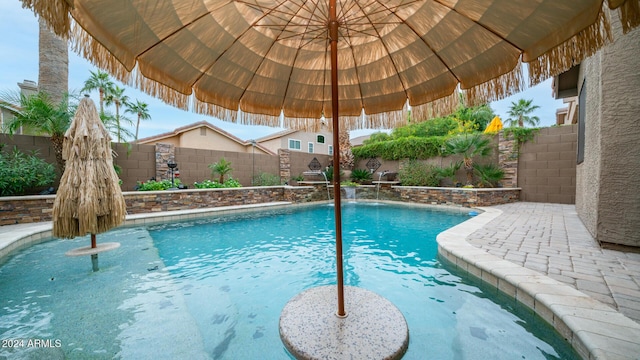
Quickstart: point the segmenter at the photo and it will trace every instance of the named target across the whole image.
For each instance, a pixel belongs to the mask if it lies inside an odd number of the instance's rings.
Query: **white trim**
[[[308,153],[314,153],[315,151],[314,146],[314,142],[308,142],[308,149],[307,147]]]

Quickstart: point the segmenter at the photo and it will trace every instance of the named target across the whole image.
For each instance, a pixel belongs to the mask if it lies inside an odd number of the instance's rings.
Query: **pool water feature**
[[[174,224],[120,229],[98,236],[122,243],[121,248],[104,255],[99,273],[92,273],[85,259],[64,258],[64,252],[87,240],[82,238],[66,241],[53,241],[34,246],[13,256],[0,270],[0,339],[35,338],[60,340],[62,346],[52,349],[0,349],[0,355],[26,356],[29,351],[46,351],[47,358],[106,358],[290,359],[279,338],[278,321],[281,310],[289,299],[307,288],[335,283],[335,265],[332,205],[293,208]],[[405,359],[514,359],[569,359],[578,357],[552,328],[513,300],[447,270],[437,259],[436,234],[467,219],[466,213],[455,214],[398,205],[373,205],[360,203],[343,205],[345,284],[369,289],[388,299],[402,311],[409,325],[410,343]]]

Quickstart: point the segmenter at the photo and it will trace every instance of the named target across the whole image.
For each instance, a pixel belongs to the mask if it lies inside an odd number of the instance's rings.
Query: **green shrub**
[[[254,186],[272,186],[281,185],[281,181],[279,176],[272,174],[263,172],[253,177],[252,184]]]
[[[350,177],[352,181],[357,182],[355,183],[360,183],[372,180],[372,176],[371,172],[367,169],[354,169],[352,172]]]
[[[398,174],[399,179],[402,185],[407,186],[427,186],[434,187],[439,186],[440,178],[434,166],[415,160],[409,160],[403,165]]]
[[[224,183],[224,177],[228,174],[233,170],[231,167],[231,162],[226,160],[223,156],[218,162],[211,164],[207,165],[211,171],[212,176],[219,175],[219,179],[218,182],[220,183]]]
[[[237,188],[242,187],[242,186],[238,180],[231,178],[230,178],[223,183],[224,186],[222,187],[227,188]]]
[[[324,172],[323,170],[324,175],[326,176],[326,180],[328,181],[332,181],[333,179],[333,174],[334,170],[333,166],[328,166]],[[344,172],[341,170],[339,170],[339,175],[341,179],[344,177]]]
[[[414,159],[426,159],[441,155],[441,149],[443,148],[446,137],[442,136],[420,137],[410,136],[412,137],[404,137],[396,139],[372,143],[353,148],[352,151],[355,157],[359,159],[373,158],[378,157],[387,160]]]
[[[145,182],[137,182],[137,191],[159,191],[166,190],[172,188],[172,184],[171,180],[166,179],[161,181],[150,180]],[[174,184],[175,188],[181,187],[181,183],[180,179],[174,179]]]
[[[197,182],[194,183],[194,187],[199,189],[220,188],[235,188],[242,187],[238,180],[231,178],[222,183],[215,181],[209,180],[205,180],[199,183]]]
[[[0,144],[0,196],[24,195],[27,190],[38,187],[43,187],[53,184],[56,176],[54,165],[48,163],[44,160],[38,157],[38,152],[34,151],[28,155],[23,153],[14,147],[13,152],[3,152],[4,144]]]
[[[359,184],[355,182],[349,181],[343,181],[339,184],[342,186],[347,187],[357,187]]]
[[[458,171],[462,165],[462,161],[452,162],[449,166],[443,167],[434,167],[434,170],[439,180],[450,179],[453,186],[456,182],[456,176]]]
[[[200,182],[194,182],[194,187],[198,189],[217,188],[222,188],[225,186],[217,181],[208,180],[208,179],[198,183]]]
[[[504,170],[498,166],[492,163],[484,165],[475,163],[473,166],[474,170],[474,174],[478,177],[478,187],[497,187],[499,181],[501,181],[504,177]]]
[[[454,119],[450,117],[439,118],[434,118],[426,121],[415,123],[394,129],[391,135],[391,137],[395,139],[403,137],[422,137],[445,136],[458,127],[458,122]]]

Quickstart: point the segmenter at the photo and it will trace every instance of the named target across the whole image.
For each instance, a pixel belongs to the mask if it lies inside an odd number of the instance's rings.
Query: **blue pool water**
[[[0,339],[50,339],[53,347],[30,348],[26,347],[0,348],[0,357],[21,358],[36,355],[49,358],[196,359],[290,359],[277,334],[279,315],[286,302],[298,293],[313,286],[335,284],[335,258],[333,206],[324,205],[270,211],[172,224],[120,229],[98,236],[98,241],[117,241],[123,244],[118,250],[100,255],[100,272],[92,273],[89,259],[65,258],[64,251],[87,244],[87,237],[68,241],[53,241],[34,246],[16,255],[0,268]],[[578,358],[553,329],[513,301],[475,282],[453,273],[438,261],[435,237],[438,233],[467,219],[468,215],[397,205],[346,204],[343,208],[343,228],[345,283],[374,291],[392,301],[406,317],[410,333],[410,344],[405,359],[567,359]]]

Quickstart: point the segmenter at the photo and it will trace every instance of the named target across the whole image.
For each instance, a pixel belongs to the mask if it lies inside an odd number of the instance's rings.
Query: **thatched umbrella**
[[[338,316],[345,317],[343,289],[342,240],[340,200],[340,129],[389,128],[407,124],[409,106],[412,119],[420,120],[451,113],[456,109],[463,93],[466,105],[473,106],[504,98],[524,88],[523,64],[528,64],[530,84],[537,84],[576,65],[612,40],[608,16],[613,8],[619,13],[624,33],[640,25],[640,0],[463,0],[261,0],[225,1],[215,0],[117,1],[74,0],[70,1],[20,0],[45,19],[57,34],[71,38],[78,52],[119,79],[175,106],[246,124],[282,126],[316,131],[327,118],[333,131],[334,195]],[[306,336],[299,336],[305,343],[310,343]]]
[[[119,225],[125,220],[126,206],[119,184],[119,180],[114,168],[110,136],[101,121],[93,101],[87,96],[81,100],[73,120],[65,135],[63,147],[63,157],[66,161],[66,165],[53,207],[53,236],[60,238],[73,238],[91,233],[91,246],[70,251],[67,255],[74,256],[90,254],[92,256],[93,270],[98,271],[97,253],[118,247],[119,243],[105,243],[98,246],[96,242],[96,235]]]

